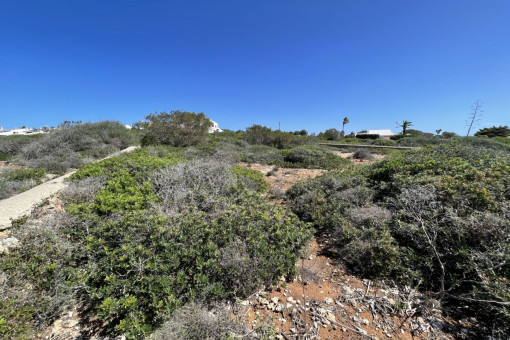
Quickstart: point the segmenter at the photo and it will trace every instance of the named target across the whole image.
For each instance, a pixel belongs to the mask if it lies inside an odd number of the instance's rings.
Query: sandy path
[[[67,187],[68,183],[63,180],[71,175],[76,171],[72,171],[64,175],[41,184],[33,188],[12,197],[0,201],[0,231],[9,228],[11,224],[11,219],[17,219],[25,215],[30,213],[33,207],[45,199],[56,193],[63,188]],[[136,149],[138,147],[132,146],[106,157],[105,159],[113,157],[125,152],[130,152]]]

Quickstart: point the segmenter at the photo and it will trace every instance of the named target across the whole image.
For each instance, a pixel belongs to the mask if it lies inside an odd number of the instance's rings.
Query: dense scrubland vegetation
[[[43,180],[46,173],[63,173],[71,168],[76,168],[82,165],[138,143],[138,132],[128,130],[119,122],[104,121],[96,123],[75,124],[67,123],[63,124],[57,129],[52,131],[47,134],[3,136],[0,137],[0,160],[7,161],[26,167],[22,169],[2,169],[0,175],[0,199],[6,198],[30,188],[38,184]]]
[[[210,127],[204,117],[173,110],[169,113],[151,115],[141,131],[130,132],[111,122],[66,127],[50,136],[22,139],[19,147],[0,139],[0,152],[15,161],[37,167],[18,171],[14,178],[34,178],[48,171],[81,165],[89,158],[99,157],[140,140],[145,146],[132,153],[81,166],[71,178],[69,187],[59,194],[66,210],[39,221],[17,225],[11,230],[23,246],[0,256],[0,335],[6,338],[29,338],[51,323],[65,310],[77,305],[84,321],[96,327],[91,331],[111,335],[124,334],[129,338],[142,338],[154,332],[154,339],[220,339],[247,336],[266,338],[271,334],[271,327],[262,326],[250,334],[242,316],[233,311],[231,302],[248,296],[261,287],[275,283],[282,276],[293,279],[300,251],[314,234],[332,238],[334,251],[357,275],[416,287],[441,304],[445,312],[455,316],[475,316],[481,334],[503,335],[510,332],[510,192],[510,144],[505,137],[479,137],[463,138],[450,135],[421,135],[410,129],[411,135],[390,140],[365,140],[335,137],[340,143],[391,146],[399,145],[424,146],[418,150],[392,152],[384,161],[356,167],[319,144],[324,136],[309,136],[306,131],[284,132],[257,125],[242,131],[195,135],[193,130],[176,131],[187,123]],[[332,170],[315,179],[299,183],[286,193],[291,210],[270,203],[264,194],[269,187],[261,173],[236,164],[240,162],[269,164],[276,167],[317,168]],[[359,149],[354,158],[370,159],[372,150]],[[55,161],[47,150],[60,147]]]
[[[282,276],[293,277],[296,273],[295,263],[300,250],[309,240],[312,231],[289,211],[269,203],[259,192],[268,189],[261,172],[239,167],[219,156],[190,157],[189,150],[155,147],[83,166],[71,177],[72,183],[61,195],[67,211],[35,225],[21,227],[12,231],[24,246],[1,259],[2,283],[5,293],[0,299],[0,333],[7,337],[22,337],[52,322],[70,301],[80,301],[88,318],[100,320],[104,333],[125,334],[133,338],[139,338],[149,334],[180,307],[192,303],[212,303],[246,297],[260,287],[274,283]],[[163,328],[170,332],[172,321]]]
[[[339,256],[356,271],[368,277],[395,281],[402,284],[420,288],[448,307],[450,314],[476,316],[481,332],[504,335],[510,333],[510,260],[510,154],[505,146],[484,140],[470,138],[447,145],[429,146],[419,150],[396,153],[372,165],[347,171],[336,171],[294,186],[287,193],[294,211],[302,220],[313,223],[314,227],[321,232],[333,235]]]

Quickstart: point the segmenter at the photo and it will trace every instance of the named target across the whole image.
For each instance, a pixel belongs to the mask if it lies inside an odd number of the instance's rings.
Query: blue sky
[[[332,127],[340,128],[344,116],[350,119],[345,131],[388,128],[396,131],[396,121],[409,120],[416,129],[432,132],[439,129],[466,134],[466,121],[474,101],[480,98],[484,103],[484,111],[477,129],[485,126],[510,125],[510,0],[358,0],[342,1],[282,0],[150,1],[124,0],[50,1],[0,0],[0,127],[57,125],[64,120],[96,121],[108,119],[132,123],[155,111],[183,110],[204,113],[224,127],[232,130],[243,129],[255,123],[277,128],[280,121],[282,130],[304,130],[319,132]]]

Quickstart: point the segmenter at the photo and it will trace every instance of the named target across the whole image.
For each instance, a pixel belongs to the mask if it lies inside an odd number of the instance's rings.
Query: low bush
[[[372,154],[366,149],[359,149],[355,151],[352,156],[353,159],[364,160],[371,160],[374,158]]]
[[[44,169],[31,169],[21,168],[19,169],[8,170],[0,173],[0,199],[4,199],[29,189],[41,183],[46,173],[45,173]]]
[[[211,306],[202,303],[191,303],[178,309],[168,321],[159,329],[155,333],[151,338],[155,340],[198,340],[251,339],[267,339],[272,334],[271,330],[260,328],[252,331],[241,316],[234,314],[231,306],[219,303],[212,304]]]
[[[232,173],[237,177],[237,179],[241,181],[247,189],[258,192],[264,192],[269,189],[270,185],[264,178],[261,172],[251,169],[236,165],[231,168]]]
[[[398,146],[415,147],[419,147],[423,146],[440,144],[444,144],[448,143],[448,139],[439,138],[435,136],[415,136],[407,137],[407,136],[403,138],[398,140]]]
[[[73,223],[70,217],[65,214],[58,213],[53,218],[45,220],[37,224],[26,224],[21,227],[14,228],[12,236],[18,238],[22,246],[13,250],[8,254],[0,255],[0,327],[0,337],[4,339],[16,339],[33,338],[37,331],[50,324],[68,307],[75,303],[73,293],[76,288],[76,282],[72,280],[72,262],[73,253],[80,247],[62,235],[61,231]]]
[[[393,140],[389,139],[379,138],[372,142],[372,145],[383,146],[396,146],[397,144],[397,142]]]
[[[282,167],[297,168],[311,168],[332,169],[341,167],[350,163],[341,157],[336,155],[331,152],[310,146],[306,147],[297,147],[283,152],[284,156],[284,161],[281,165]]]
[[[240,151],[239,161],[249,163],[255,163],[273,165],[278,165],[284,163],[284,157],[280,151],[274,148],[268,146],[258,145],[254,145],[244,149]]]

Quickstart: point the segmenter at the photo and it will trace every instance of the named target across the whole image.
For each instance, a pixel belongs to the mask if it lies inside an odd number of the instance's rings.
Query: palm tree
[[[437,129],[436,131],[436,135],[438,135],[439,137],[439,135],[442,131],[442,129]]]
[[[344,129],[345,125],[349,123],[349,121],[348,117],[346,117],[343,119],[342,126],[342,136],[344,133]]]
[[[412,122],[405,120],[401,123],[403,124],[396,123],[397,125],[397,127],[401,127],[402,129],[402,135],[405,135],[408,127],[412,126],[413,125]]]

